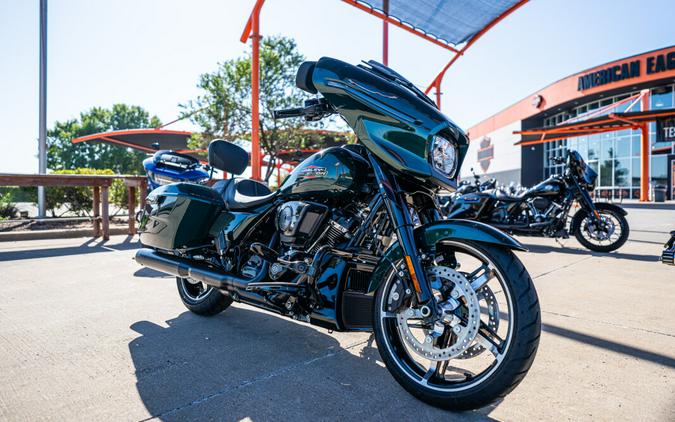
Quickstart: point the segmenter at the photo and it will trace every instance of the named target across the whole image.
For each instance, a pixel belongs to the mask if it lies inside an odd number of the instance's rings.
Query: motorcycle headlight
[[[432,145],[432,161],[434,168],[435,168],[443,173],[449,178],[454,178],[457,169],[458,153],[456,144],[440,136],[435,136]]]

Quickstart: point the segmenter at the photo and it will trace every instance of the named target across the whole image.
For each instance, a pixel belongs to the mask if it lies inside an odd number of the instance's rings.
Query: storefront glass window
[[[632,183],[630,184],[634,187],[640,186],[640,162],[639,158],[633,158],[631,159],[632,165],[631,177]]]
[[[670,85],[666,87],[652,90],[651,95],[651,108],[656,109],[673,108],[673,89]]]
[[[623,187],[630,185],[630,161],[631,160],[627,159],[614,160],[615,167],[614,172],[614,186],[618,186]]]
[[[640,190],[640,178],[641,134],[640,130],[625,129],[620,131],[577,137],[544,144],[544,172],[546,177],[552,174],[560,173],[564,170],[563,166],[556,165],[549,160],[553,157],[564,157],[568,149],[575,149],[598,174],[596,197],[639,198]],[[638,91],[613,97],[600,99],[590,103],[580,105],[569,112],[562,112],[544,119],[544,126],[551,127],[573,116],[587,114],[597,109],[637,94]],[[658,109],[675,108],[675,85],[670,85],[654,89],[650,93],[650,109]],[[654,154],[651,159],[650,172],[652,186],[659,184],[666,185],[668,180],[667,155]],[[655,138],[655,125],[650,123],[650,140],[653,145]],[[612,112],[623,112],[632,101],[609,111]],[[639,100],[629,110],[633,112],[642,110]]]
[[[653,185],[660,185],[667,186],[668,182],[667,155],[654,155],[651,159],[651,181]]]
[[[616,143],[615,156],[618,158],[630,157],[630,146],[631,148],[630,140],[631,138],[627,136],[623,136],[616,139]]]

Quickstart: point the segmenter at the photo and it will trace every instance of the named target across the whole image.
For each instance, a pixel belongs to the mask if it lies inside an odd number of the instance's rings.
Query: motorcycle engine
[[[535,197],[532,201],[533,206],[541,213],[544,213],[551,203],[552,202],[548,199],[543,197]]]
[[[280,256],[286,259],[290,259],[299,253],[305,255],[312,255],[322,246],[326,245],[333,247],[341,241],[350,237],[350,233],[356,226],[356,218],[345,214],[336,209],[331,210],[327,206],[316,203],[300,201],[292,201],[281,204],[277,210],[276,227],[279,232],[281,245]]]

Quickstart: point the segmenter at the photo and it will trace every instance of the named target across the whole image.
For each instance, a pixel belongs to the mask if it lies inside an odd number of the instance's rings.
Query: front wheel
[[[417,304],[415,296],[395,271],[391,271],[377,291],[374,309],[375,336],[379,351],[386,366],[395,379],[409,392],[426,403],[442,408],[455,410],[474,409],[488,404],[506,395],[518,385],[530,368],[537,350],[540,334],[540,315],[538,299],[533,283],[522,263],[510,250],[465,242],[444,241],[436,247],[444,253],[427,264],[425,270],[436,299],[438,317],[435,321],[424,317],[429,312]]]
[[[584,209],[579,210],[574,216],[572,224],[574,235],[579,243],[591,251],[600,252],[610,252],[619,248],[627,241],[629,234],[629,228],[628,223],[624,215],[618,210],[609,207],[605,208],[601,202],[595,205],[601,220],[594,219],[589,212]]]

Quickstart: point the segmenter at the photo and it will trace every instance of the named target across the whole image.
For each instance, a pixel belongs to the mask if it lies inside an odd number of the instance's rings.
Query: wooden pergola
[[[30,174],[6,174],[0,173],[0,186],[88,186],[93,188],[92,219],[95,238],[101,236],[104,240],[108,240],[110,235],[109,224],[109,189],[115,179],[122,179],[127,187],[129,216],[128,221],[128,234],[133,236],[136,232],[135,221],[136,193],[139,189],[141,198],[145,198],[147,194],[147,178],[143,176],[91,175]]]

